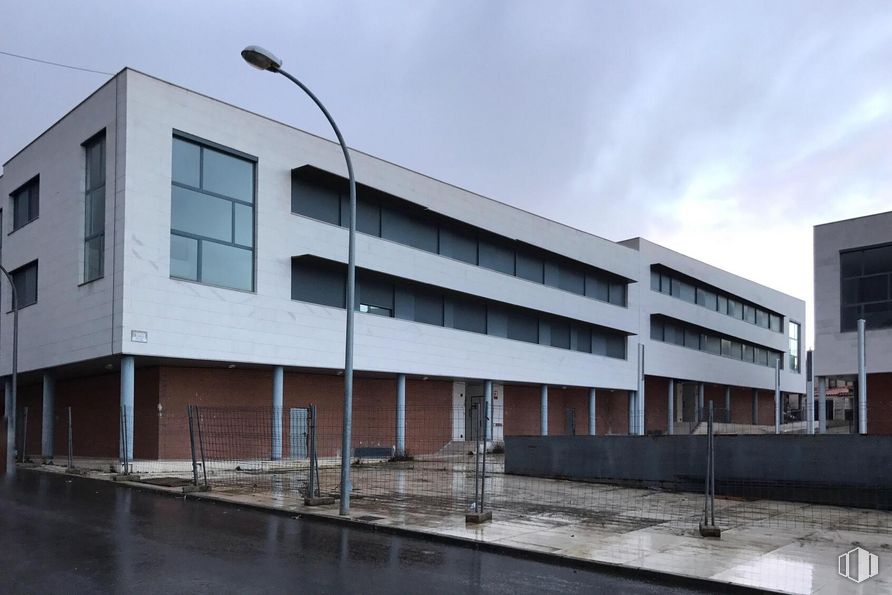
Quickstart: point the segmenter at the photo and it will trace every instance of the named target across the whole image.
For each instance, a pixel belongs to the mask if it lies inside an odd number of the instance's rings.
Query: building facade
[[[91,439],[78,449],[85,457],[116,454],[120,405],[133,413],[124,421],[136,458],[187,457],[182,424],[170,422],[188,405],[292,408],[314,403],[336,421],[342,401],[347,223],[343,156],[335,143],[126,68],[7,162],[0,183],[4,206],[2,264],[15,276],[20,308],[18,409],[30,407],[29,448],[50,457],[60,444],[59,411],[71,405],[78,427],[90,427]],[[429,407],[443,444],[466,440],[470,404],[479,396],[491,405],[489,437],[497,442],[506,434],[693,432],[709,400],[728,421],[768,426],[775,424],[775,393],[804,394],[802,366],[804,302],[643,240],[609,241],[432,179],[365,154],[353,152],[358,185],[355,359],[357,409],[394,411],[367,440],[412,451],[412,408]],[[0,372],[10,374],[12,321],[9,291],[3,290]]]
[[[820,391],[825,393],[826,404],[824,414],[829,429],[846,425],[857,432],[858,320],[865,320],[867,434],[892,434],[892,212],[888,212],[815,226],[814,231],[815,327],[815,374]]]

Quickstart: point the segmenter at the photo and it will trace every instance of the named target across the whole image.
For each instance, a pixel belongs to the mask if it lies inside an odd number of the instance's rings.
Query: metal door
[[[291,408],[289,412],[289,454],[291,459],[303,459],[308,457],[308,420],[308,413],[307,408]]]
[[[575,409],[569,408],[565,412],[566,416],[566,420],[565,427],[566,435],[572,436],[576,436],[575,415]]]

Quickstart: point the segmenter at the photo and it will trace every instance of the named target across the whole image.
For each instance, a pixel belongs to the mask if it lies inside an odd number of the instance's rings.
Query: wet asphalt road
[[[469,548],[351,528],[325,522],[293,519],[262,512],[156,494],[97,481],[21,470],[13,482],[0,475],[0,593],[422,593],[426,595],[437,593],[692,593],[696,591],[480,551]]]

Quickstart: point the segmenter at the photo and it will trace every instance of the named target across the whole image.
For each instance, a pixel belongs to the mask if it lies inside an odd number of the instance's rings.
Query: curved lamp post
[[[11,288],[13,319],[13,340],[12,363],[11,396],[7,402],[7,449],[6,472],[10,477],[15,475],[16,469],[15,439],[16,433],[16,399],[17,377],[17,353],[18,331],[18,304],[16,287],[11,275],[1,264],[0,271],[6,278]]]
[[[272,53],[258,46],[249,46],[240,53],[243,59],[255,68],[281,74],[302,89],[322,111],[333,129],[343,152],[347,167],[349,182],[349,226],[348,259],[346,286],[346,323],[343,422],[341,465],[340,515],[349,515],[351,486],[350,477],[350,463],[352,420],[353,364],[354,307],[355,273],[356,195],[354,174],[351,160],[347,146],[339,129],[329,112],[317,97],[299,80],[281,68],[282,61]]]

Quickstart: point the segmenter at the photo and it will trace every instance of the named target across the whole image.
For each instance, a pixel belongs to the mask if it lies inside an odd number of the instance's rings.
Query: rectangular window
[[[624,335],[608,334],[607,338],[606,355],[613,358],[624,359],[626,358],[626,338]]]
[[[409,212],[386,208],[381,209],[381,237],[399,243],[430,252],[437,253],[438,249],[438,231],[436,225],[423,220]]]
[[[20,309],[38,302],[38,261],[34,261],[10,272],[11,276],[16,289],[17,303],[17,307]]]
[[[320,263],[308,261],[301,259],[292,259],[292,280],[291,299],[340,308],[344,308],[345,300],[345,273],[343,268],[326,263]]]
[[[85,214],[84,237],[84,283],[103,277],[104,272],[105,207],[105,206],[105,131],[85,143]]]
[[[800,324],[792,321],[789,322],[789,347],[790,369],[798,373],[801,369],[800,335],[801,329]]]
[[[651,332],[651,339],[662,342],[664,339],[664,325],[662,319],[655,318],[651,318],[650,324]]]
[[[13,211],[13,230],[17,230],[35,219],[39,216],[39,177],[35,177],[17,190],[11,195]]]
[[[443,296],[435,293],[419,289],[414,290],[414,321],[440,326],[444,325],[444,303]]]
[[[696,294],[695,287],[688,283],[679,281],[679,292],[678,297],[683,300],[691,303],[695,303],[696,299]]]
[[[769,325],[770,330],[777,332],[783,332],[782,325],[782,319],[779,315],[771,314],[769,316],[770,327]]]
[[[576,335],[576,339],[575,350],[580,352],[591,353],[592,351],[592,331],[590,327],[584,326],[580,326],[575,329]]]
[[[453,328],[485,334],[487,332],[486,315],[486,306],[482,301],[461,297],[456,297],[449,299],[452,303],[453,317]]]
[[[626,304],[626,284],[621,282],[611,282],[609,285],[609,303],[616,305],[625,306]]]
[[[756,324],[756,309],[752,306],[745,303],[743,307],[744,315],[744,320],[751,324]]]
[[[700,334],[695,330],[688,328],[684,329],[684,346],[693,349],[698,350],[701,348],[700,343]]]
[[[605,279],[587,274],[586,279],[586,286],[585,290],[586,296],[602,301],[607,302],[609,301],[609,284]]]
[[[392,317],[394,309],[394,284],[380,279],[367,277],[359,280],[358,289],[357,295],[358,309],[360,312]]]
[[[525,312],[519,311],[509,311],[507,318],[507,338],[534,343],[539,343],[539,325],[537,317]]]
[[[516,253],[516,276],[538,283],[544,283],[544,264],[543,259],[530,253],[519,250]]]
[[[721,295],[717,295],[717,311],[722,314],[728,314],[728,297]]]
[[[733,318],[742,319],[743,317],[743,305],[740,301],[733,299],[728,299],[728,309],[727,314]]]
[[[857,327],[857,319],[864,318],[867,329],[892,328],[892,245],[884,245],[840,253],[841,275],[841,331],[854,331]]]
[[[336,225],[340,225],[340,199],[339,194],[335,189],[318,184],[311,183],[294,176],[292,182],[291,211],[321,221]],[[196,146],[175,139],[175,147],[178,142],[182,145]],[[194,179],[196,183],[188,185],[198,187],[199,183]],[[192,168],[198,171],[197,164]],[[182,163],[180,169],[186,169]],[[175,150],[174,159],[178,158]],[[182,173],[180,179],[185,179]]]
[[[716,310],[716,293],[701,288],[697,288],[697,303],[702,306],[714,311]]]
[[[765,328],[769,328],[769,314],[765,311],[757,308],[756,313],[756,325]]]
[[[254,291],[254,205],[255,163],[253,159],[218,147],[175,136],[172,141],[171,248],[170,276],[228,288]],[[335,217],[331,196],[309,186],[297,183],[292,186],[292,208],[304,209],[308,215],[321,220],[329,220]]]
[[[570,349],[570,326],[569,322],[565,321],[551,320],[550,327],[551,334],[550,338],[552,346],[566,349]]]
[[[514,250],[496,241],[481,239],[479,241],[479,266],[511,275],[515,275]]]
[[[585,294],[585,277],[584,273],[566,264],[559,265],[559,279],[557,285],[560,289],[581,295]]]
[[[439,245],[440,254],[464,262],[475,265],[477,264],[477,240],[471,233],[457,227],[449,226],[444,224],[440,226]]]

